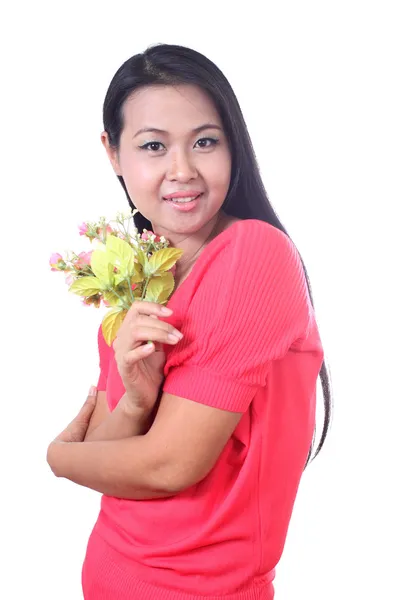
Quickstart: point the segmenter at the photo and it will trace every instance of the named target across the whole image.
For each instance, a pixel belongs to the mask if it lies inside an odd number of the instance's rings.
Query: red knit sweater
[[[211,241],[201,254],[188,277],[167,303],[175,312],[166,319],[184,333],[184,339],[175,346],[165,346],[166,355],[164,391],[221,409],[243,413],[240,423],[208,476],[196,485],[171,498],[139,501],[103,496],[100,513],[89,542],[82,575],[85,600],[271,600],[274,595],[273,580],[276,566],[281,556],[298,487],[312,439],[315,422],[316,381],[324,356],[300,258],[293,244],[287,236],[267,223],[253,219],[238,221]],[[113,410],[124,392],[112,351],[105,343],[100,330],[99,341],[101,371],[97,389],[107,391],[108,404]]]

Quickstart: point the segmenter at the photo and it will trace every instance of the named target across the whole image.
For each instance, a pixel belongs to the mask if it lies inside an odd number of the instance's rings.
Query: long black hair
[[[270,203],[262,181],[251,140],[237,99],[227,79],[218,67],[210,60],[195,50],[177,45],[162,44],[149,47],[145,52],[135,55],[122,64],[113,77],[106,94],[103,107],[103,123],[111,147],[118,150],[123,126],[123,109],[125,101],[138,89],[146,86],[190,84],[198,86],[208,93],[213,100],[221,118],[232,156],[231,180],[227,196],[221,208],[226,214],[242,219],[258,219],[269,223],[289,236]],[[325,441],[331,419],[332,399],[329,373],[324,360],[320,372],[324,402],[324,422],[320,442],[312,460],[317,456]],[[135,225],[141,233],[144,228],[152,230],[152,223],[139,213],[134,216]],[[126,194],[131,209],[136,209],[130,197],[123,179],[120,175],[118,178]],[[309,278],[303,261],[302,261],[312,305],[314,306]],[[313,440],[307,459],[306,467],[310,461],[315,441],[315,430]]]

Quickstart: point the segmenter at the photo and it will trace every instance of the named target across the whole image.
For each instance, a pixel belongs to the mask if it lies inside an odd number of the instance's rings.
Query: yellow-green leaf
[[[107,287],[113,284],[113,272],[112,259],[110,255],[107,251],[100,249],[93,251],[91,258],[91,267],[95,275],[100,281],[103,285]]]
[[[115,274],[114,271],[114,265],[110,262],[109,261],[108,268],[108,275],[110,283],[110,285],[114,285]]]
[[[108,302],[109,305],[113,307],[117,306],[121,306],[123,301],[111,291],[105,291],[104,293],[103,291],[104,300]]]
[[[131,246],[124,240],[114,236],[108,236],[106,244],[107,251],[113,259],[113,263],[118,267],[122,275],[126,277],[132,275],[135,270],[135,261],[134,263],[135,254]]]
[[[103,319],[102,324],[102,330],[103,336],[107,344],[110,346],[114,340],[121,325],[127,313],[127,311],[120,308],[111,308],[107,313]]]
[[[135,250],[136,257],[140,265],[144,268],[148,260],[143,250],[139,247],[138,246]]]
[[[174,288],[174,279],[172,273],[169,271],[160,276],[152,278],[149,282],[146,292],[145,301],[160,303],[160,304],[165,303],[168,299]]]
[[[115,274],[114,277],[114,286],[116,287],[122,283],[125,279],[125,277],[123,275],[119,274]]]
[[[146,278],[155,274],[155,273],[167,271],[172,268],[182,255],[183,251],[178,248],[164,248],[154,253],[151,257],[148,263],[145,268],[145,272]]]
[[[69,289],[69,291],[74,293],[80,296],[88,297],[96,294],[100,292],[103,288],[102,284],[96,277],[90,276],[80,277],[80,278],[73,282]]]
[[[139,286],[134,289],[133,293],[135,300],[140,299],[143,291],[143,286]]]
[[[141,265],[139,263],[135,263],[134,266],[134,270],[131,277],[131,283],[141,283],[144,279],[143,269]]]

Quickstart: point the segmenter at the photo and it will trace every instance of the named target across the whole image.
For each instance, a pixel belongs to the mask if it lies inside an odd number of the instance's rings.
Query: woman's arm
[[[241,414],[217,409],[169,394],[164,393],[154,423],[147,434],[116,440],[79,443],[68,443],[58,442],[50,444],[48,452],[48,462],[56,476],[66,478],[76,483],[110,496],[129,499],[141,499],[162,498],[175,495],[203,479],[211,470],[239,421]]]
[[[105,390],[97,392],[97,402],[84,441],[102,441],[122,439],[134,436],[143,435],[149,430],[152,420],[152,413],[148,414],[143,409],[135,408],[127,400],[126,394],[122,397],[115,409],[111,412],[108,407]]]
[[[114,440],[90,442],[86,444],[83,443],[87,432],[89,423],[93,422],[95,426],[98,422],[102,411],[98,409],[96,415],[95,412],[97,405],[97,393],[96,388],[92,387],[84,404],[79,412],[66,428],[58,435],[48,447],[47,456],[47,461],[56,475],[61,476],[60,470],[63,466],[61,458],[66,458],[65,452],[67,447],[71,444],[76,444],[79,448],[91,446],[89,452],[97,446],[103,447],[105,444],[113,450],[115,442],[120,441],[120,439]],[[125,425],[125,434],[127,430],[134,433],[138,430],[139,434],[128,437],[121,440],[124,443],[130,440],[141,440],[145,437],[140,434],[142,428],[141,424],[146,422],[141,415],[135,415],[129,414],[129,420],[117,419],[112,420],[109,410],[110,421],[106,430],[99,424],[99,430],[103,429],[103,435],[111,434],[113,425],[115,435],[121,435]],[[139,493],[138,498],[145,499],[164,498],[174,495],[169,492],[153,490]],[[120,409],[125,406],[123,402],[115,414],[123,417],[123,411]],[[83,455],[83,466],[91,469],[91,466],[86,464],[86,451]],[[143,425],[143,429],[148,429],[148,425]],[[121,422],[118,428],[118,420]],[[102,469],[100,460],[100,465],[100,470]]]

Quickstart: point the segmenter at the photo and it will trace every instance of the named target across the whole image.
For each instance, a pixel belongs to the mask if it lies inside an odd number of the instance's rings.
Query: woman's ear
[[[116,148],[110,146],[108,135],[107,131],[103,131],[101,135],[101,141],[106,151],[114,171],[117,176],[122,176],[122,174],[119,163],[118,152]]]

